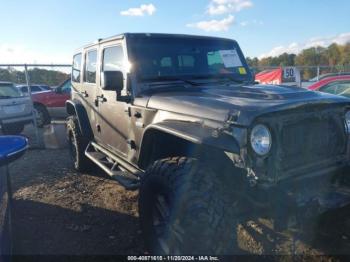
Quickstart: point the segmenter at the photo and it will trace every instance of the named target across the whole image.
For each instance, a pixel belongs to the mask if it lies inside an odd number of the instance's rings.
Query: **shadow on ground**
[[[138,219],[133,216],[95,207],[88,205],[82,205],[80,211],[75,211],[56,206],[28,200],[17,200],[13,203],[15,212],[14,221],[15,255],[22,255],[34,254],[47,255],[65,255],[69,254],[80,255],[97,255],[134,254],[138,254],[142,253],[142,244],[140,243]]]

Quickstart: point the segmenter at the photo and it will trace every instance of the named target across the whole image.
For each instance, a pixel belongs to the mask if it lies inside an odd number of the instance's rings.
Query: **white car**
[[[13,83],[7,82],[0,82],[0,126],[3,134],[18,134],[22,132],[24,128],[24,126],[32,121],[33,117],[32,118],[33,110],[32,103],[29,96],[25,96],[15,87]]]

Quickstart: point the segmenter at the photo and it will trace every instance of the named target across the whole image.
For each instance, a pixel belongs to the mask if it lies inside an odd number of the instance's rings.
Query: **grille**
[[[303,165],[307,165],[344,154],[346,149],[346,142],[344,125],[341,119],[334,116],[328,116],[321,119],[319,118],[311,117],[298,122],[290,123],[284,123],[280,135],[281,135],[280,139],[281,147],[279,147],[281,151],[281,166],[282,170],[299,167]]]

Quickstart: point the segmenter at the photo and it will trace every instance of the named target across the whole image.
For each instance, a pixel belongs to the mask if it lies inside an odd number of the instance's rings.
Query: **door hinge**
[[[131,109],[132,108],[128,107],[124,109],[124,112],[128,114],[128,115],[130,118],[132,114],[131,113]]]
[[[136,144],[134,140],[128,140],[127,143],[130,147],[130,149],[135,150],[136,150]]]
[[[135,118],[141,118],[142,116],[143,115],[139,112],[135,112],[134,115]]]

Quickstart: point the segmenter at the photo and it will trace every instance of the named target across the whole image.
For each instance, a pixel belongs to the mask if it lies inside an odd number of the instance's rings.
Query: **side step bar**
[[[85,152],[85,155],[102,169],[114,180],[121,184],[125,189],[130,190],[137,190],[140,185],[140,177],[142,177],[143,173],[123,160],[114,155],[113,155],[104,148],[94,142],[90,142]]]

